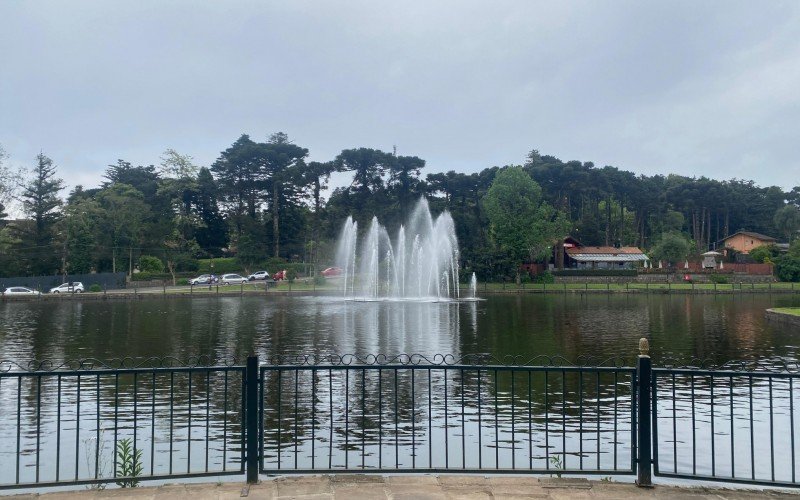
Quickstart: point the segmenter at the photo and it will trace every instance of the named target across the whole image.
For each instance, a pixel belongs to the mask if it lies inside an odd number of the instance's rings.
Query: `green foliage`
[[[326,284],[327,280],[326,280],[325,276],[321,275],[322,274],[318,274],[314,276],[314,281],[313,279],[314,284],[318,286],[322,286]]]
[[[551,273],[556,276],[595,277],[612,276],[637,276],[639,272],[635,269],[570,269],[568,270],[555,270]]]
[[[725,284],[729,283],[729,280],[727,276],[718,274],[713,274],[709,276],[710,281],[713,283],[721,284]]]
[[[189,279],[187,278],[179,278],[176,283],[177,285],[182,286],[189,285]]]
[[[198,265],[197,272],[201,274],[208,274],[212,272],[216,274],[233,273],[237,273],[241,271],[242,266],[236,258],[215,258],[211,259],[198,259],[197,262]]]
[[[93,284],[89,287],[88,291],[93,293],[97,293],[102,291],[102,287],[98,284]]]
[[[800,230],[800,208],[794,205],[787,205],[778,209],[775,214],[773,220],[776,228],[786,240],[790,242],[796,238],[798,230]]]
[[[118,440],[116,451],[118,468],[114,477],[129,478],[134,478],[139,477],[142,473],[143,468],[142,459],[142,450],[137,448],[134,452],[132,440],[128,438]],[[117,485],[123,488],[128,487],[136,487],[140,481],[134,479],[124,479],[116,482]]]
[[[785,282],[800,282],[800,256],[789,254],[782,256],[776,260],[774,272],[780,281]]]
[[[537,274],[532,281],[538,284],[551,284],[555,283],[555,277],[553,273],[549,271],[545,271],[545,272]]]
[[[164,270],[164,266],[163,262],[159,258],[152,256],[146,255],[142,255],[139,259],[139,268],[142,272],[147,273],[162,273]]]
[[[485,197],[484,203],[491,225],[491,234],[498,247],[508,254],[517,269],[526,260],[540,260],[548,256],[553,245],[569,232],[569,224],[564,215],[554,209],[542,199],[542,191],[539,185],[520,167],[511,166],[500,170]]]
[[[757,247],[753,249],[749,252],[750,257],[755,261],[759,263],[768,263],[773,262],[780,255],[780,251],[776,245],[771,244]]]
[[[662,260],[673,265],[685,259],[689,254],[691,250],[690,242],[681,234],[676,232],[664,233],[660,240],[651,251],[651,258],[655,260]]]

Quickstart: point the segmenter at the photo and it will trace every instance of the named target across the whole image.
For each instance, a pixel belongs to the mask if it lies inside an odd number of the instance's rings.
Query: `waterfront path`
[[[335,499],[351,500],[370,499],[553,499],[677,499],[708,500],[791,499],[800,498],[800,493],[772,490],[681,487],[660,485],[650,489],[639,488],[631,483],[592,481],[576,478],[552,479],[548,478],[493,476],[430,476],[325,475],[316,476],[283,477],[263,481],[259,484],[248,487],[238,483],[180,484],[128,489],[86,490],[40,494],[23,494],[10,497],[14,499],[77,500],[96,498],[170,500],[188,498],[193,500],[250,498],[255,499],[301,499],[312,500]]]

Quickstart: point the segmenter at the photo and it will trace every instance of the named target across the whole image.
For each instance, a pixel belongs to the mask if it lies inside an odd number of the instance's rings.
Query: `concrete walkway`
[[[658,499],[729,500],[763,499],[800,499],[800,493],[770,490],[707,488],[686,488],[670,486],[660,486],[650,489],[639,488],[632,484],[596,481],[574,478],[555,479],[530,477],[441,476],[334,475],[324,476],[283,477],[264,481],[248,488],[240,483],[180,484],[129,489],[85,490],[40,494],[27,494],[8,497],[14,499],[66,500],[96,498],[173,500],[187,498],[192,500],[249,498],[254,499],[303,499],[312,500],[335,499],[345,500],[378,499],[548,499],[636,499],[641,498]]]

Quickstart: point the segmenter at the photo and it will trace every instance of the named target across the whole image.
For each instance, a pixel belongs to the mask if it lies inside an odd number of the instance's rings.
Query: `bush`
[[[176,281],[177,286],[178,285],[188,285],[189,283],[189,282],[188,278],[181,278]]]
[[[326,280],[325,276],[320,275],[322,274],[318,274],[314,277],[313,281],[315,285],[320,286],[325,285],[327,280]]]
[[[712,283],[723,284],[727,284],[729,283],[728,278],[727,276],[716,274],[712,274],[708,277]]]
[[[800,258],[794,256],[790,254],[776,259],[775,270],[775,274],[780,281],[789,282],[800,282]]]
[[[101,292],[102,290],[101,286],[98,284],[92,284],[89,288],[88,292],[98,293],[96,292]]]
[[[556,270],[551,273],[555,276],[563,276],[588,277],[597,276],[601,277],[606,276],[612,277],[627,276],[637,276],[639,272],[635,269],[572,269]]]
[[[160,273],[164,272],[164,265],[162,261],[158,258],[153,256],[146,255],[142,255],[139,259],[139,268],[142,272],[147,273]]]
[[[534,277],[533,282],[539,284],[551,284],[555,283],[555,279],[553,273],[549,271],[544,272],[539,274]]]

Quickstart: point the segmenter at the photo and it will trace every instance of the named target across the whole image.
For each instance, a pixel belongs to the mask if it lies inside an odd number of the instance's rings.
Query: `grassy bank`
[[[800,308],[774,308],[771,310],[778,313],[787,314],[788,314],[800,317]]]
[[[638,292],[659,291],[723,293],[740,292],[800,292],[800,284],[783,282],[776,283],[729,283],[725,284],[709,283],[567,283],[542,284],[530,283],[518,285],[514,283],[478,283],[478,293],[495,293],[510,292],[521,293],[526,292],[555,293],[588,291],[599,292]]]

